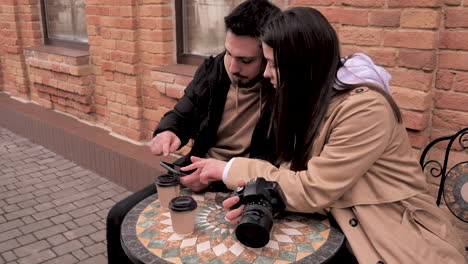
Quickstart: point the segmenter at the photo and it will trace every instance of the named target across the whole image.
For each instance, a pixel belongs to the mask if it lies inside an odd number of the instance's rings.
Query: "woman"
[[[268,63],[264,74],[278,90],[272,126],[276,139],[279,168],[263,161],[237,157],[228,163],[211,159],[192,158],[193,164],[185,167],[186,170],[197,169],[202,183],[222,179],[230,189],[235,189],[240,182],[259,177],[278,182],[287,198],[287,210],[308,213],[325,210],[333,215],[348,239],[350,246],[359,263],[464,263],[464,247],[455,230],[427,192],[427,183],[413,154],[397,105],[382,88],[370,83],[351,85],[336,80],[342,66],[336,33],[328,22],[317,10],[310,8],[293,8],[286,11],[269,25],[262,38],[263,51]],[[239,218],[242,210],[236,208],[225,215],[234,224]],[[238,196],[225,201],[224,206],[228,208],[237,201]]]

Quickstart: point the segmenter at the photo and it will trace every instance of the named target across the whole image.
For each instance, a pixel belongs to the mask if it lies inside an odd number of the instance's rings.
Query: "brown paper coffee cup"
[[[175,175],[167,174],[163,175],[162,175],[157,178],[155,183],[157,190],[159,201],[161,205],[161,207],[166,208],[168,208],[169,203],[174,197],[178,196],[180,188],[179,181],[179,177]]]
[[[174,232],[180,235],[188,235],[193,233],[195,225],[195,219],[197,204],[193,198],[189,196],[179,196],[174,198],[170,201],[169,206],[172,224]]]

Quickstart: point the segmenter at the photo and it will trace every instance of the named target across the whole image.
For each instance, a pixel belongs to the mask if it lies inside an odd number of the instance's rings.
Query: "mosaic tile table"
[[[257,249],[246,247],[239,243],[234,236],[234,226],[224,219],[226,213],[222,208],[222,203],[229,194],[209,192],[201,194],[193,194],[189,189],[183,189],[181,195],[191,195],[198,202],[195,230],[191,235],[180,236],[173,232],[170,216],[168,209],[161,208],[156,194],[149,197],[141,202],[130,211],[124,220],[122,227],[122,245],[128,256],[136,263],[233,263],[237,264],[258,263],[320,263],[324,262],[335,254],[344,241],[344,235],[328,221],[327,217],[320,215],[311,215],[289,214],[275,220],[270,241],[265,247]]]

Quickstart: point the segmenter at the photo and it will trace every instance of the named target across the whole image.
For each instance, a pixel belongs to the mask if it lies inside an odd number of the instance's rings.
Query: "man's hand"
[[[200,181],[200,174],[201,170],[197,169],[196,171],[189,175],[184,176],[180,177],[180,183],[189,188],[193,191],[197,192],[202,190],[209,186],[209,184],[202,184]]]
[[[151,152],[155,155],[161,155],[166,156],[174,152],[180,147],[181,143],[181,141],[173,132],[169,131],[165,131],[158,134],[151,140],[150,145]]]

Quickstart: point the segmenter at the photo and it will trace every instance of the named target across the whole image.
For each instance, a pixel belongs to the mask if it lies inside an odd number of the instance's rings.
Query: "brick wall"
[[[174,106],[183,93],[183,89],[190,82],[196,67],[184,65],[169,65],[175,63],[174,0],[86,0],[86,21],[90,48],[86,54],[70,52],[56,53],[41,49],[42,39],[39,0],[2,0],[0,4],[0,90],[17,98],[33,101],[45,107],[66,112],[78,118],[106,128],[114,134],[141,143],[147,142],[163,114]],[[320,10],[327,17],[339,34],[343,56],[362,51],[371,56],[377,64],[384,66],[392,75],[392,94],[402,111],[405,124],[416,154],[431,140],[442,135],[448,135],[468,125],[468,2],[460,0],[291,0],[291,6],[311,6]],[[455,153],[456,160],[468,160],[463,154]],[[430,179],[434,193],[437,179]],[[436,151],[433,156],[442,155]]]

